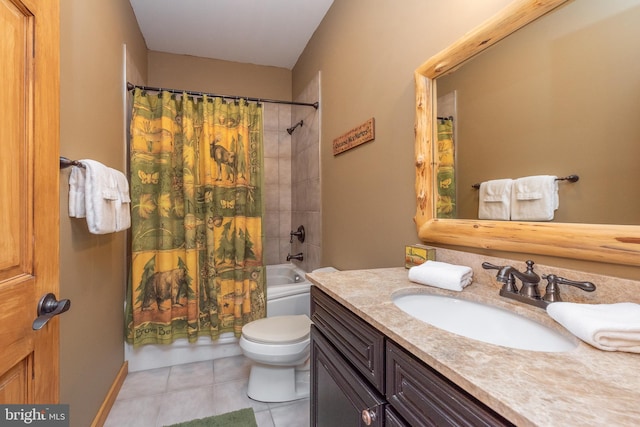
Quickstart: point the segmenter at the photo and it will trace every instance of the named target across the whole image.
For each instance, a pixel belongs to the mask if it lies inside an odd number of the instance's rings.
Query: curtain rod
[[[214,94],[202,92],[188,91],[184,90],[161,88],[137,85],[127,82],[127,90],[131,91],[136,88],[147,91],[159,92],[164,91],[177,94],[181,94],[185,93],[192,96],[200,96],[217,97],[231,99],[244,99],[248,101],[263,102],[282,104],[306,106],[312,106],[317,110],[319,107],[319,102],[312,103],[308,103],[289,101],[276,100],[259,98],[255,98],[239,96],[233,96]]]

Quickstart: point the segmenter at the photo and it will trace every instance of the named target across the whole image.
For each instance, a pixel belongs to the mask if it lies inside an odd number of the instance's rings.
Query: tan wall
[[[214,93],[220,95],[240,96],[284,100],[291,100],[291,71],[284,68],[241,63],[183,55],[179,55],[153,51],[148,52],[148,86]]]
[[[415,105],[413,72],[423,62],[509,3],[505,0],[474,2],[459,0],[443,2],[416,0],[390,1],[336,0],[300,58],[293,70],[293,96],[297,96],[318,71],[322,72],[321,176],[323,221],[322,225],[323,239],[322,259],[324,264],[343,269],[402,266],[404,245],[418,242],[417,233],[412,219],[415,213],[414,177],[414,127]],[[375,117],[375,140],[334,157],[332,151],[332,140],[372,117]]]
[[[125,283],[125,258],[126,254],[125,233],[95,235],[89,234],[85,220],[68,218],[68,169],[61,172],[60,199],[60,297],[72,299],[71,310],[61,317],[61,402],[70,404],[72,427],[88,426],[94,418],[123,362],[123,307]],[[74,159],[92,158],[116,169],[124,170],[123,43],[127,44],[130,59],[142,76],[146,76],[146,48],[128,0],[98,1],[74,0],[61,0],[61,124],[60,155]]]

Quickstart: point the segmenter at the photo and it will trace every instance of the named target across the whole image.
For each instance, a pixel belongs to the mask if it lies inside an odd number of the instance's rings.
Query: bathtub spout
[[[298,261],[303,261],[303,253],[299,253],[295,255],[292,255],[288,254],[286,260],[286,261],[290,261],[293,259],[300,260]]]

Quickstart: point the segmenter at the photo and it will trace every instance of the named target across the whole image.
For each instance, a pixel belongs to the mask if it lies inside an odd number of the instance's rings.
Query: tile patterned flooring
[[[305,399],[282,403],[265,403],[252,400],[246,395],[250,366],[249,362],[243,355],[208,361],[129,373],[125,380],[104,427],[160,427],[197,418],[207,417],[249,407],[254,409],[258,427],[309,427],[309,399]]]

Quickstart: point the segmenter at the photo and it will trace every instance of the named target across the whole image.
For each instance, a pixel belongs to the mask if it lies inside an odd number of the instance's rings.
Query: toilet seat
[[[268,344],[292,344],[309,339],[311,321],[307,315],[288,315],[263,318],[246,324],[242,329],[242,334],[245,339],[255,343]]]

